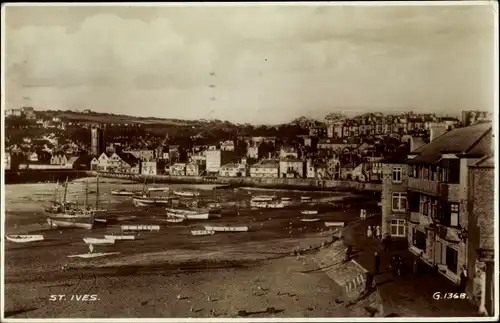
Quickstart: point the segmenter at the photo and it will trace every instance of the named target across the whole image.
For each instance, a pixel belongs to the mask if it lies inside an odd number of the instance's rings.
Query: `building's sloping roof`
[[[281,157],[280,162],[300,162],[302,163],[303,161],[299,159],[295,158],[287,157],[286,158],[282,158]]]
[[[493,156],[492,155],[489,155],[485,156],[473,164],[468,167],[479,168],[494,168],[495,166],[495,161]]]
[[[229,163],[222,165],[221,168],[237,168],[237,165],[234,163]]]
[[[414,136],[412,138],[414,151],[415,151],[427,144],[427,143],[424,137],[420,137]]]
[[[139,161],[140,160],[133,155],[134,154],[128,153],[120,152],[116,154],[125,162],[131,166],[135,166]]]
[[[412,152],[418,154],[415,158],[411,159],[411,163],[419,163],[430,164],[440,159],[442,152],[446,152],[467,153],[472,151],[476,154],[488,154],[491,149],[487,150],[484,144],[480,142],[484,139],[486,134],[492,131],[492,127],[491,123],[484,123],[461,128],[457,128],[443,134],[427,144]]]

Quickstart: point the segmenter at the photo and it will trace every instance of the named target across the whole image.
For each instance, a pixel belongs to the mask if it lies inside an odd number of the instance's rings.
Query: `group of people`
[[[380,226],[370,226],[369,224],[367,231],[367,237],[370,238],[374,237],[378,239],[380,239],[382,235],[381,234],[381,230]]]

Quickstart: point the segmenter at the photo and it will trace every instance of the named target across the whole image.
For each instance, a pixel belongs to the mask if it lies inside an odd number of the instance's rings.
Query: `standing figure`
[[[376,253],[375,251],[374,255],[375,269],[375,274],[379,274],[380,268],[380,256],[377,251]]]
[[[375,235],[377,239],[381,239],[381,227],[377,225],[375,229]]]
[[[367,231],[367,237],[370,238],[374,235],[373,234],[372,228],[369,224]]]
[[[467,285],[468,281],[468,272],[465,265],[463,266],[462,267],[462,271],[460,275],[460,286],[459,284],[460,292],[462,293],[466,292]]]
[[[389,252],[391,248],[392,240],[391,236],[389,235],[388,234],[385,238],[384,247],[384,251]]]
[[[396,256],[393,256],[391,260],[391,264],[390,265],[392,270],[393,276],[396,276],[397,274],[397,260]]]

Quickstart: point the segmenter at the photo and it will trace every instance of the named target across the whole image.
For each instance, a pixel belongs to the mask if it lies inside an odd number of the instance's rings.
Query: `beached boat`
[[[111,190],[110,194],[117,196],[132,196],[137,193],[136,192],[128,191],[124,189],[119,189],[121,190]]]
[[[199,214],[208,213],[210,210],[199,208],[198,210],[197,208],[191,209],[186,209],[170,208],[166,208],[166,211],[172,213],[182,214],[193,215]]]
[[[344,227],[344,222],[325,222],[325,226],[328,227],[335,227],[337,226]]]
[[[107,244],[114,244],[116,240],[112,239],[102,238],[97,238],[85,237],[87,238],[83,238],[83,239],[85,243],[94,245],[94,244],[98,245]]]
[[[153,192],[168,192],[169,190],[169,188],[167,187],[150,187],[149,186],[148,191]]]
[[[291,198],[289,197],[282,197],[281,200],[283,202],[290,202],[291,200]]]
[[[81,219],[85,221],[76,221],[69,219],[61,219],[47,218],[47,222],[51,228],[80,228],[87,229],[89,230],[93,228],[94,222],[93,218],[83,219]]]
[[[196,219],[207,219],[209,218],[209,214],[208,212],[204,213],[186,214],[184,213],[168,212],[167,213],[167,217],[175,217],[185,219],[195,220]]]
[[[268,203],[266,202],[259,202],[251,201],[250,205],[251,207],[262,208],[267,208]]]
[[[276,202],[267,203],[267,208],[271,208],[276,209],[283,208],[286,206],[283,203],[275,201]]]
[[[316,222],[320,220],[319,218],[304,218],[299,220],[302,222]]]
[[[90,253],[71,255],[66,256],[69,258],[93,258],[106,256],[119,254],[121,252],[109,252],[105,253]]]
[[[126,235],[120,234],[116,235],[114,234],[112,235],[104,235],[105,240],[106,239],[113,240],[135,240],[135,236],[133,235]]]
[[[209,231],[224,232],[247,232],[249,228],[246,226],[205,226],[205,230]]]
[[[122,231],[158,231],[160,230],[160,226],[158,225],[122,225],[121,228]]]
[[[176,217],[167,217],[166,220],[166,222],[175,223],[179,223],[184,221],[185,220],[184,218]]]
[[[318,211],[316,210],[304,210],[300,212],[302,213],[300,214],[307,215],[313,215],[318,214]]]
[[[191,233],[193,235],[211,235],[215,234],[215,231],[203,230],[192,230]]]
[[[274,201],[276,198],[274,196],[260,195],[258,196],[254,196],[251,198],[251,202],[267,202]]]
[[[311,200],[311,197],[306,196],[302,196],[301,199],[303,201],[307,201]]]
[[[173,194],[178,196],[185,197],[190,197],[199,196],[199,194],[198,192],[184,191],[174,191]]]
[[[44,239],[43,235],[5,235],[6,239],[12,242],[19,243],[24,243],[35,242],[44,240]]]

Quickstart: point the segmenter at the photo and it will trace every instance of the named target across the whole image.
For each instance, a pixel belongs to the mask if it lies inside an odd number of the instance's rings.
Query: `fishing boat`
[[[132,196],[137,193],[134,192],[125,190],[126,189],[122,189],[118,190],[111,190],[110,194],[117,196]]]
[[[88,218],[86,222],[80,221],[76,221],[69,219],[59,219],[47,218],[47,222],[51,228],[80,228],[87,229],[89,230],[93,228],[94,222],[93,218]]]
[[[43,235],[5,235],[6,239],[12,242],[19,243],[27,243],[32,242],[43,241],[44,239]]]
[[[165,192],[169,191],[169,188],[167,187],[150,187],[149,186],[148,191],[153,192]]]
[[[199,194],[198,192],[184,191],[174,191],[173,194],[178,196],[185,197],[190,197],[199,196]]]
[[[199,219],[197,220],[204,219],[209,219],[209,214],[208,212],[204,213],[200,213],[190,214],[183,213],[167,212],[167,217],[175,217],[183,219],[188,219],[192,220]]]
[[[160,230],[160,226],[158,225],[122,225],[121,228],[122,231],[158,231]]]
[[[222,232],[247,232],[249,228],[247,227],[249,226],[233,226],[235,227],[229,226],[205,226],[205,230],[209,231]]]
[[[180,223],[184,221],[186,219],[179,217],[167,217],[166,220],[166,222],[175,223]]]
[[[85,237],[87,238],[83,238],[84,242],[90,245],[90,244],[94,245],[95,244],[99,245],[106,244],[114,244],[116,240],[112,239],[102,238],[97,238]]]
[[[115,235],[117,234],[114,234],[110,235],[104,235],[105,240],[106,239],[113,240],[135,240],[135,236],[133,235],[125,235],[121,234]]]
[[[344,227],[344,222],[325,222],[325,226],[328,227],[335,227],[337,226]]]
[[[304,218],[299,220],[302,222],[316,222],[320,220],[319,218]]]
[[[90,253],[81,254],[71,255],[66,256],[69,258],[94,258],[106,256],[119,254],[121,252],[116,252],[98,253],[94,253],[90,252]]]
[[[205,235],[214,235],[215,233],[215,231],[203,230],[192,230],[191,233],[193,235],[198,235],[196,236]]]
[[[316,210],[304,210],[300,212],[302,213],[300,214],[307,215],[313,215],[318,214],[318,211]]]

